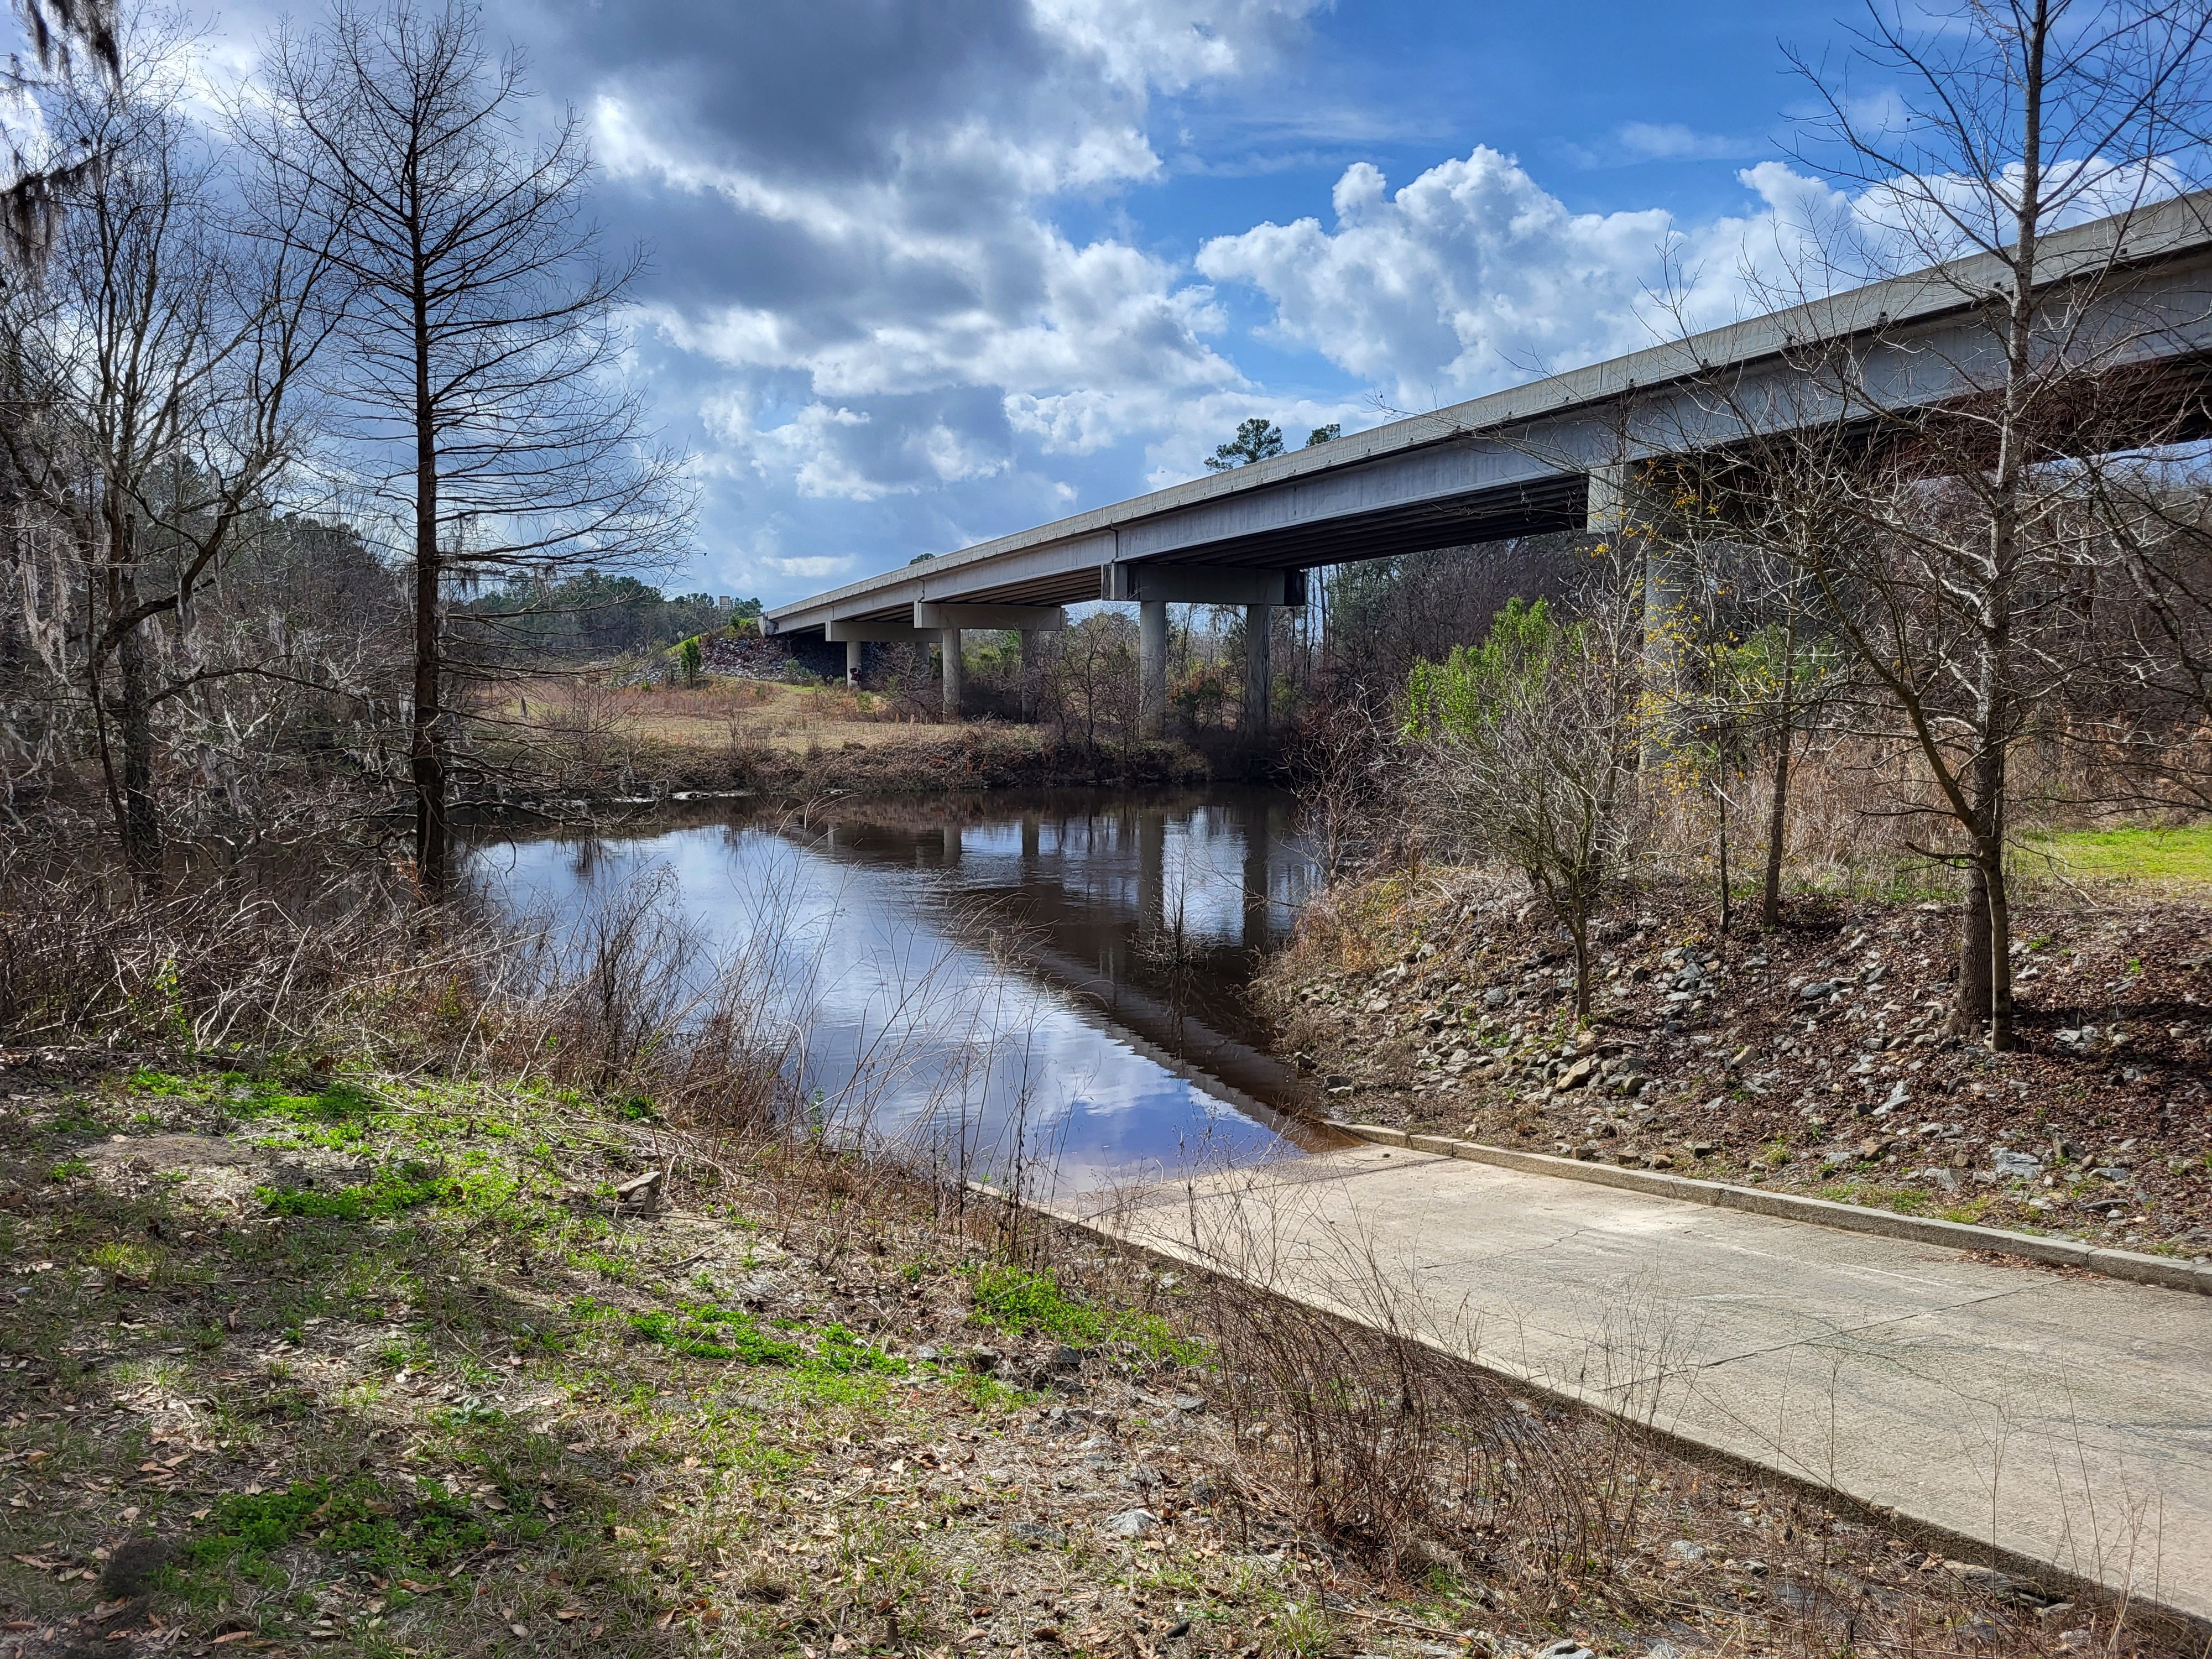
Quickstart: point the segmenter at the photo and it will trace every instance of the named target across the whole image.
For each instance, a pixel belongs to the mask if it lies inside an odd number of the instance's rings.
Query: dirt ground
[[[1654,1655],[2017,1654],[2166,1651],[2109,1614],[1923,1547],[1796,1493],[1689,1464],[1540,1401],[1514,1401],[1489,1428],[1502,1480],[1539,1462],[1571,1471],[1624,1520],[1606,1552],[1532,1553],[1542,1519],[1497,1501],[1425,1555],[1387,1569],[1302,1498],[1285,1423],[1211,1343],[1196,1289],[1068,1243],[1048,1273],[988,1244],[994,1226],[822,1154],[724,1148],[672,1134],[646,1107],[307,1067],[114,1071],[101,1056],[0,1054],[0,1222],[9,1267],[0,1316],[0,1656],[200,1653],[1049,1656]]]
[[[1334,1115],[1522,1148],[1812,1193],[1826,1198],[2203,1259],[2212,1253],[2212,908],[2172,894],[2033,901],[2014,923],[2021,1048],[2002,1054],[1946,1033],[1958,924],[1946,904],[1799,899],[1779,929],[1717,931],[1709,895],[1647,891],[1601,927],[1593,1020],[1576,1030],[1568,942],[1512,884],[1473,872],[1436,870],[1340,891],[1310,913],[1294,945],[1268,969],[1259,992],[1304,1066],[1322,1077]]]

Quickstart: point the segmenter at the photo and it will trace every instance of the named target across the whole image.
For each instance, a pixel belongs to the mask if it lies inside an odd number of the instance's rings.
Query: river
[[[639,882],[653,882],[699,936],[705,958],[744,963],[790,1038],[789,1079],[831,1133],[892,1144],[978,1178],[1061,1194],[1291,1152],[1329,1141],[1310,1119],[1311,1088],[1272,1053],[1243,994],[1261,953],[1283,939],[1319,878],[1280,791],[1219,786],[1145,796],[1083,790],[926,798],[856,798],[799,810],[739,801],[669,807],[593,834],[478,839],[466,857],[469,873],[509,911],[574,917]]]

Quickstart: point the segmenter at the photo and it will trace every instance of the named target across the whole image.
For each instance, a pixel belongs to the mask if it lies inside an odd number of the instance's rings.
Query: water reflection
[[[849,800],[799,813],[687,813],[597,836],[479,844],[469,867],[511,907],[573,914],[634,880],[664,872],[684,911],[718,948],[762,966],[763,994],[797,1034],[793,1079],[831,1132],[895,1137],[920,1156],[1039,1189],[1080,1190],[1201,1163],[1242,1161],[1317,1141],[1296,1109],[1310,1103],[1292,1070],[1270,1055],[1242,996],[1258,953],[1283,934],[1315,882],[1314,866],[1291,831],[1288,800],[1275,791],[1220,788],[1161,798],[1062,791],[1029,796]]]

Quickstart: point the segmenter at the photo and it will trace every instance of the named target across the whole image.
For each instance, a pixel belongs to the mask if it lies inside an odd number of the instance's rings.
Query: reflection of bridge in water
[[[945,912],[962,933],[995,943],[1007,965],[1034,976],[1164,1066],[1303,1146],[1335,1142],[1305,1115],[1319,1105],[1311,1085],[1265,1046],[1265,1031],[1246,997],[1261,953],[1282,938],[1313,883],[1313,867],[1291,832],[1291,804],[1276,791],[1215,791],[1201,796],[1151,798],[1047,794],[989,797],[987,802],[866,800],[835,804],[783,829],[817,853],[844,862],[939,873]]]

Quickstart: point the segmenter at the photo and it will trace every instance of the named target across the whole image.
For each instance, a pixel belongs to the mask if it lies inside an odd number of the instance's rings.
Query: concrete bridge
[[[1020,629],[1026,654],[1038,632],[1062,627],[1066,604],[1131,600],[1139,607],[1139,726],[1157,736],[1164,721],[1167,604],[1243,605],[1247,610],[1246,707],[1266,719],[1269,611],[1305,603],[1305,572],[1316,567],[1643,519],[1633,483],[1654,460],[1741,446],[1753,434],[1956,400],[1995,384],[2003,361],[1989,301],[2008,292],[2011,272],[1999,259],[1979,255],[1750,319],[935,556],[768,611],[765,630],[845,642],[853,674],[865,642],[943,643],[945,708],[957,717],[963,705],[962,630]],[[2055,308],[2048,349],[2089,370],[2186,364],[2153,396],[2202,403],[2201,370],[2212,357],[2212,191],[2055,233],[2043,242],[2039,280],[2079,294],[2079,306]],[[2154,413],[2171,429],[2175,409]]]

